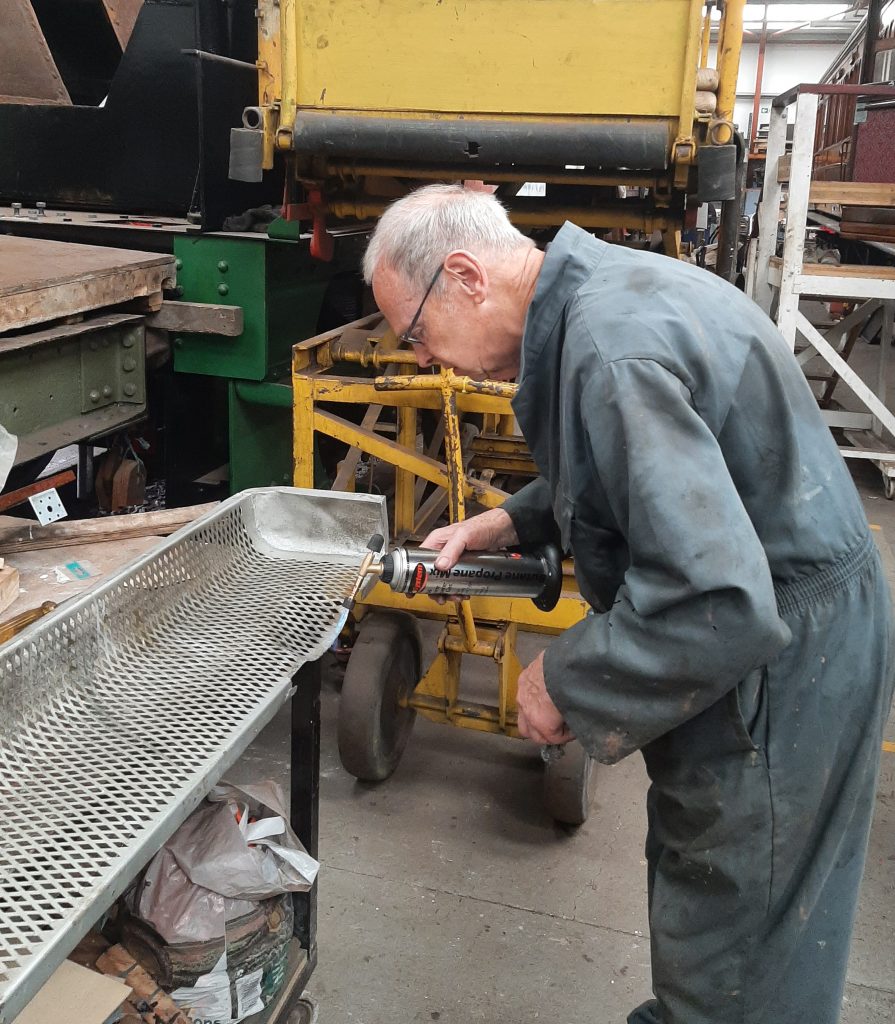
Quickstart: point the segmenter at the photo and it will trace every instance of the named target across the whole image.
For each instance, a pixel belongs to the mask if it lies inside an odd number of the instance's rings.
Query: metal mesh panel
[[[277,489],[240,495],[91,592],[60,608],[0,652],[0,1022],[11,1021],[31,996],[272,715],[288,693],[291,676],[303,661],[318,656],[332,641],[342,599],[356,574],[365,543],[373,532],[384,533],[382,504],[361,499],[338,502],[341,496]],[[265,515],[278,522],[276,544],[291,543],[288,551],[264,539]],[[333,520],[342,520],[334,535],[341,549],[326,550]],[[305,537],[297,527],[289,538],[289,522],[304,522]]]

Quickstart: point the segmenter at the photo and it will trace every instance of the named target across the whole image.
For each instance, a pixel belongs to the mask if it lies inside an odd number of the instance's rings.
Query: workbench
[[[0,237],[0,333],[12,331],[141,298],[153,308],[159,308],[162,301],[162,288],[175,285],[174,259],[168,255],[5,235]]]
[[[36,607],[48,600],[58,604],[82,592],[133,559],[150,550],[160,542],[160,536],[117,539],[113,542],[83,544],[33,551],[18,552],[7,557],[7,563],[18,570],[20,575],[19,596],[0,616],[0,621]],[[14,517],[0,515],[0,530],[20,526],[27,521]],[[80,566],[88,575],[83,575],[75,569],[66,566]]]

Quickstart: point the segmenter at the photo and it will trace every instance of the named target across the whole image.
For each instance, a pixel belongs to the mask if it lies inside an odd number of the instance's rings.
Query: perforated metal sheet
[[[88,593],[64,605],[0,650],[0,1023],[12,1021],[40,986],[271,717],[289,693],[291,676],[304,661],[318,657],[334,639],[341,601],[354,578],[371,534],[388,535],[382,498],[275,488],[242,493]]]

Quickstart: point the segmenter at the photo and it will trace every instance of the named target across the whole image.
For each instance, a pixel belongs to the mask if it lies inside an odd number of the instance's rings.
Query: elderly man
[[[446,568],[465,550],[557,540],[574,555],[577,580],[595,612],[557,638],[519,679],[519,731],[538,742],[557,743],[576,737],[595,758],[610,764],[640,749],[650,777],[647,853],[654,998],[628,1016],[632,1024],[835,1024],[839,1017],[850,937],[874,802],[882,733],[892,694],[890,603],[887,584],[855,489],[794,357],[767,317],[741,293],[704,271],[667,258],[608,245],[567,223],[544,254],[514,229],[495,197],[453,186],[428,186],[400,200],[385,212],[367,250],[364,273],[389,324],[414,348],[421,366],[440,363],[480,377],[518,379],[514,411],[542,475],[500,508],[436,531],[427,540]]]

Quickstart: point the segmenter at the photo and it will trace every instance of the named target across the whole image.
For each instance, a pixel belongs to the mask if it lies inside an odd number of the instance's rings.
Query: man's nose
[[[414,354],[419,367],[426,368],[433,364],[432,356],[420,345],[418,344],[413,347]]]

